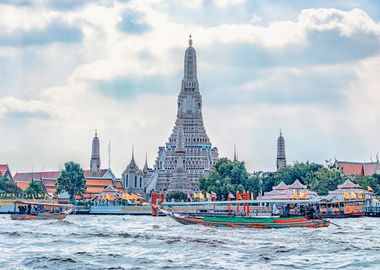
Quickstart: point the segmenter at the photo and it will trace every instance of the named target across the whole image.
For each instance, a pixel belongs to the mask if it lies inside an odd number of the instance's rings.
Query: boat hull
[[[307,219],[303,217],[287,218],[263,218],[261,219],[245,217],[230,217],[226,218],[208,217],[199,217],[187,216],[178,214],[163,210],[159,208],[160,212],[172,218],[178,222],[185,225],[199,224],[200,225],[218,227],[244,227],[261,229],[284,228],[298,227],[305,228],[313,228],[328,227],[330,223],[329,221],[321,219]]]
[[[56,213],[52,214],[50,213],[48,214],[40,213],[36,215],[26,214],[12,214],[11,217],[12,220],[62,220],[66,218],[68,214],[69,213]]]

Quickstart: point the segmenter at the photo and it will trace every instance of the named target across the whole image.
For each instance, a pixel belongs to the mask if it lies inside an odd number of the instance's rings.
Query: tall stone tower
[[[92,152],[90,164],[90,171],[91,177],[99,177],[100,175],[100,167],[101,163],[100,158],[99,143],[99,139],[97,135],[97,131],[95,131],[95,135],[92,141]]]
[[[158,155],[155,165],[155,170],[158,175],[156,185],[156,192],[178,191],[189,192],[199,191],[199,178],[208,174],[218,159],[218,152],[217,148],[213,147],[207,134],[204,126],[202,114],[202,98],[199,89],[199,84],[197,78],[197,69],[196,52],[192,44],[192,40],[190,35],[189,42],[189,47],[185,50],[184,65],[184,75],[182,82],[177,104],[177,118],[173,129],[168,141],[165,146],[159,148]]]
[[[285,146],[284,136],[283,138],[282,133],[282,132],[280,129],[280,136],[278,137],[277,144],[277,161],[276,159],[277,170],[281,169],[281,168],[286,166]]]

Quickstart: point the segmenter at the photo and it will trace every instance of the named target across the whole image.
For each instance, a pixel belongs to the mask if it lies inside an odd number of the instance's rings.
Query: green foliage
[[[173,200],[171,199],[174,198],[176,202],[177,201],[187,201],[187,195],[184,193],[180,191],[172,191],[174,192],[170,192],[166,195],[166,199],[169,201]]]
[[[66,163],[65,164],[65,168],[61,171],[61,175],[58,179],[58,184],[57,188],[58,192],[65,191],[70,195],[70,200],[71,202],[75,202],[75,195],[78,194],[83,194],[86,190],[85,180],[84,177],[84,173],[82,169],[79,164],[78,164],[71,161]]]
[[[380,176],[379,174],[375,174],[371,176],[358,176],[353,179],[354,180],[352,181],[361,186],[365,189],[369,189],[367,188],[370,187],[372,188],[374,193],[378,195],[380,195]]]
[[[31,181],[28,188],[26,189],[25,194],[29,196],[30,197],[36,198],[40,198],[46,196],[47,194],[47,192],[42,182],[40,181]]]
[[[345,176],[338,168],[321,167],[313,176],[308,179],[307,183],[311,190],[315,191],[320,195],[328,195],[328,191],[332,191],[337,189],[337,186],[341,184],[345,181],[347,180],[347,176]]]
[[[237,191],[241,192],[246,191],[250,191],[256,194],[260,191],[261,179],[258,175],[254,175],[250,177],[245,167],[244,162],[232,161],[226,158],[223,158],[218,160],[213,169],[207,177],[202,177],[200,180],[200,188],[203,193],[210,192],[208,193],[215,192],[219,200],[226,199],[229,193],[235,194]]]
[[[13,180],[9,180],[8,178],[4,177],[0,177],[0,193],[8,195],[13,195],[18,196],[23,193],[22,192],[22,191]]]

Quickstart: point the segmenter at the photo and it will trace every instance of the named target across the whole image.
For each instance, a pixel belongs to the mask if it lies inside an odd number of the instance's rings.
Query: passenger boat
[[[14,214],[11,215],[11,219],[16,220],[63,220],[74,210],[74,206],[71,204],[58,204],[37,202],[15,201],[14,204]]]
[[[321,201],[316,204],[318,216],[322,218],[350,218],[363,217],[365,213],[364,204],[363,200],[348,200],[344,201]]]
[[[263,218],[257,217],[235,216],[227,216],[223,217],[213,216],[194,216],[182,214],[175,213],[168,211],[156,206],[153,206],[161,213],[170,217],[182,224],[187,225],[194,224],[198,224],[206,226],[227,227],[245,227],[262,229],[277,228],[288,228],[293,227],[312,228],[327,227],[331,224],[328,220],[320,219],[308,219],[302,216],[288,217],[267,217]]]

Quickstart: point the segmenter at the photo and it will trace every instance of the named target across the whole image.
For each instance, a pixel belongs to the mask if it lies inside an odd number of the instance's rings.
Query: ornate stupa
[[[278,137],[277,144],[277,157],[276,162],[277,170],[278,170],[286,166],[285,146],[284,136],[283,138],[282,133],[282,132],[280,129],[280,136]]]
[[[197,69],[196,52],[192,44],[192,40],[190,35],[189,42],[189,47],[185,50],[184,67],[184,74],[177,104],[177,118],[173,129],[168,141],[165,146],[159,148],[158,155],[155,165],[155,170],[157,174],[156,181],[156,192],[178,191],[189,192],[199,191],[199,178],[208,174],[218,159],[218,152],[217,148],[213,147],[207,134],[204,126],[202,114],[202,98],[199,89],[199,84],[197,78]]]
[[[100,166],[101,166],[99,146],[99,139],[97,135],[97,131],[95,131],[95,135],[92,141],[92,153],[90,163],[90,176],[93,177],[99,177],[100,175]]]

